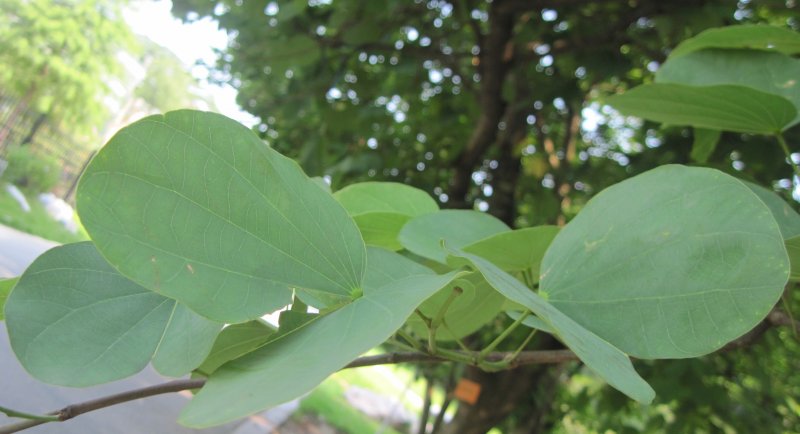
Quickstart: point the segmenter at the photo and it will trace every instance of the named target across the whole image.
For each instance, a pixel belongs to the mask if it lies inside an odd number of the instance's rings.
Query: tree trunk
[[[32,99],[35,89],[31,89],[14,106],[14,107],[4,123],[0,127],[0,150],[6,149],[9,144],[9,137],[11,134],[14,125],[19,122],[28,108],[29,103]]]
[[[495,143],[498,132],[498,125],[503,117],[506,104],[502,96],[502,87],[509,69],[511,53],[509,50],[512,37],[515,18],[512,14],[498,12],[498,1],[490,4],[489,17],[489,32],[482,41],[478,70],[481,76],[478,101],[482,109],[476,125],[467,143],[457,159],[451,179],[448,193],[451,208],[469,208],[471,204],[467,197],[469,190],[472,173],[487,151]]]
[[[40,113],[29,130],[25,138],[21,142],[20,140],[20,145],[25,145],[31,143],[39,130],[44,124],[48,116],[44,113]]]

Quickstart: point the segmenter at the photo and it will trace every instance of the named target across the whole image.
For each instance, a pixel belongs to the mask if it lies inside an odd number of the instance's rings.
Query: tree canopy
[[[103,0],[80,1],[66,0],[1,0],[0,6],[0,58],[0,88],[16,97],[24,104],[48,116],[54,121],[63,121],[76,131],[88,131],[99,126],[106,120],[107,112],[103,99],[108,92],[107,82],[121,71],[116,56],[123,50],[132,48],[135,42],[129,29],[122,20],[116,3]]]

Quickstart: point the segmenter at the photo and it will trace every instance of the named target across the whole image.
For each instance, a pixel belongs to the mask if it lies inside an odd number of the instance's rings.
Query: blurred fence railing
[[[91,145],[74,136],[69,134],[51,123],[44,114],[38,112],[21,101],[4,92],[0,88],[0,159],[4,159],[10,148],[21,145],[30,146],[30,150],[37,154],[55,159],[60,163],[61,173],[58,183],[52,192],[70,202],[74,186],[85,164],[92,156]]]

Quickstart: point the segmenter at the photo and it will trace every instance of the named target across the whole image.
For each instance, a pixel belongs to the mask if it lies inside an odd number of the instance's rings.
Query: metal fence
[[[7,153],[10,148],[21,145],[29,146],[33,153],[57,160],[60,164],[61,172],[58,184],[54,188],[52,192],[70,202],[74,187],[83,168],[93,154],[88,138],[82,138],[71,135],[49,121],[45,115],[28,106],[22,101],[0,90],[0,160],[4,160]]]

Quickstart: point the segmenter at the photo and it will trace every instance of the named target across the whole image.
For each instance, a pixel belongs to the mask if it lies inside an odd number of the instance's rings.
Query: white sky
[[[200,88],[210,94],[221,113],[238,121],[249,127],[258,123],[258,119],[240,109],[235,100],[237,91],[229,85],[219,86],[207,82],[208,72],[205,68],[194,65],[197,60],[201,60],[208,64],[213,64],[215,60],[214,48],[221,49],[226,48],[228,39],[227,34],[219,29],[215,21],[207,18],[191,24],[185,24],[172,16],[170,11],[172,4],[170,0],[136,0],[124,12],[124,18],[134,32],[145,36],[175,53],[200,82]]]

